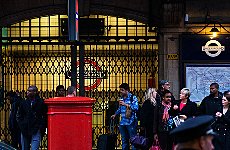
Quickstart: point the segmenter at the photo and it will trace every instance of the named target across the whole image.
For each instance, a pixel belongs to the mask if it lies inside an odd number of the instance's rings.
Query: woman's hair
[[[148,88],[145,94],[144,100],[145,99],[146,100],[150,100],[153,105],[156,106],[156,101],[155,97],[153,97],[152,93],[157,91],[156,90],[155,88]]]
[[[180,91],[184,91],[182,92],[186,94],[184,95],[187,96],[189,98],[191,94],[189,88],[184,88]]]

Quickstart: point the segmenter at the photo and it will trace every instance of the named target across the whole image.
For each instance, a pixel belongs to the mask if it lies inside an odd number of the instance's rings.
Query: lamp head
[[[217,33],[220,31],[215,27],[213,27],[210,31],[213,35],[213,37],[217,37]]]
[[[212,32],[219,32],[219,30],[215,27],[214,27],[209,31]]]

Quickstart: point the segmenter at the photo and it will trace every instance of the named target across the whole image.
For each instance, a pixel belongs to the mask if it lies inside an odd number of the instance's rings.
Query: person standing
[[[22,150],[30,150],[30,143],[31,145],[31,149],[34,150],[38,150],[42,137],[42,135],[44,135],[47,125],[47,108],[42,99],[37,95],[38,93],[38,88],[35,86],[29,86],[28,90],[27,91],[27,96],[26,100],[22,101],[19,107],[16,118],[20,129],[21,131],[21,140]]]
[[[63,85],[58,85],[56,88],[56,96],[59,97],[65,97],[65,89]]]
[[[190,101],[189,97],[190,97],[191,94],[189,89],[187,88],[183,88],[180,92],[180,100],[174,102],[173,106],[172,113],[173,116],[177,116],[183,121],[187,119],[188,118],[196,116],[197,112],[197,104],[194,102]]]
[[[170,85],[168,80],[160,80],[158,86],[157,94],[158,93],[160,96],[162,100],[163,95],[165,90],[169,90],[170,92]],[[174,103],[175,99],[171,91],[172,97],[171,98],[171,102]]]
[[[222,111],[216,113],[217,121],[216,119],[215,128],[215,132],[217,132],[222,146],[221,149],[224,150],[229,150],[230,148],[230,91],[225,91],[222,100],[222,104],[223,106]]]
[[[115,113],[115,114],[110,117],[112,118],[113,120],[116,116],[121,115],[121,119],[119,127],[120,132],[122,141],[122,150],[129,150],[129,139],[137,134],[137,120],[136,113],[135,113],[138,109],[138,101],[137,97],[129,92],[129,86],[127,83],[123,83],[118,87],[120,88],[121,98],[119,102],[119,107]],[[132,112],[130,117],[128,119],[126,116],[126,110],[127,108],[131,108]],[[136,149],[132,144],[132,150],[136,150]]]
[[[76,95],[76,87],[74,86],[69,86],[67,89],[67,96],[65,97],[75,97]]]
[[[150,88],[148,89],[147,90],[145,94],[144,101],[144,102],[141,109],[140,118],[140,122],[141,132],[147,139],[148,137],[149,142],[147,148],[146,146],[146,150],[147,150],[152,146],[154,138],[153,128],[154,120],[154,111],[156,106],[157,108],[157,102],[156,97],[157,93],[155,88]]]
[[[211,83],[210,86],[210,95],[206,96],[202,101],[198,109],[198,115],[211,115],[211,116],[215,117],[217,112],[222,112],[222,99],[223,95],[219,90],[219,84],[217,83]],[[219,140],[218,136],[215,136],[213,142],[216,150],[221,149],[220,138]],[[215,121],[212,125],[213,128],[215,128]]]
[[[23,98],[18,94],[15,92],[11,91],[7,93],[6,96],[7,99],[10,100],[11,105],[11,109],[9,119],[9,128],[11,136],[12,144],[11,142],[12,147],[16,148],[17,149],[21,149],[21,134],[18,124],[16,120],[16,115],[21,102],[23,101]]]
[[[220,91],[219,93],[219,87],[218,83],[211,83],[210,88],[210,95],[204,98],[201,103],[199,109],[199,115],[210,115],[215,116],[216,114],[216,112],[218,112],[222,111],[222,99],[223,95]]]
[[[173,139],[169,136],[169,132],[174,128],[173,120],[171,114],[171,99],[172,95],[170,91],[169,90],[165,90],[163,93],[162,102],[159,106],[157,106],[154,112],[154,121],[153,128],[154,138],[154,142],[159,142],[159,144],[162,150],[172,150],[173,143]]]

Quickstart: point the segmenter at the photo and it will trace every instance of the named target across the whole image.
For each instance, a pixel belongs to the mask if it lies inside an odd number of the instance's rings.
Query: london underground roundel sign
[[[220,44],[221,43],[216,40],[211,40],[209,41],[204,45],[206,46],[202,46],[202,51],[205,51],[206,54],[211,57],[218,57],[216,56],[220,55],[221,52],[225,50],[225,47]],[[211,46],[211,44],[215,44],[215,46]],[[215,53],[210,53],[213,52]]]
[[[84,73],[84,80],[90,80],[90,85],[84,86],[84,88],[86,91],[94,89],[98,87],[101,83],[102,79],[105,79],[106,77],[106,72],[102,70],[100,66],[97,63],[97,62],[87,59],[85,59],[84,62],[85,62],[85,66],[87,65],[91,67],[90,70],[88,67],[88,70],[84,69],[85,70]],[[79,83],[76,83],[76,88],[78,88],[79,90],[80,86]],[[78,69],[79,65],[79,60],[76,65]],[[79,72],[78,70],[77,76],[79,77]]]

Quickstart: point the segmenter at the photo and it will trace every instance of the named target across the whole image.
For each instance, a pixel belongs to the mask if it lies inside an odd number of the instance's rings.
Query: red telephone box
[[[45,102],[48,107],[48,150],[92,150],[92,104],[96,101],[90,98],[84,97],[56,97],[54,98],[46,99]]]

